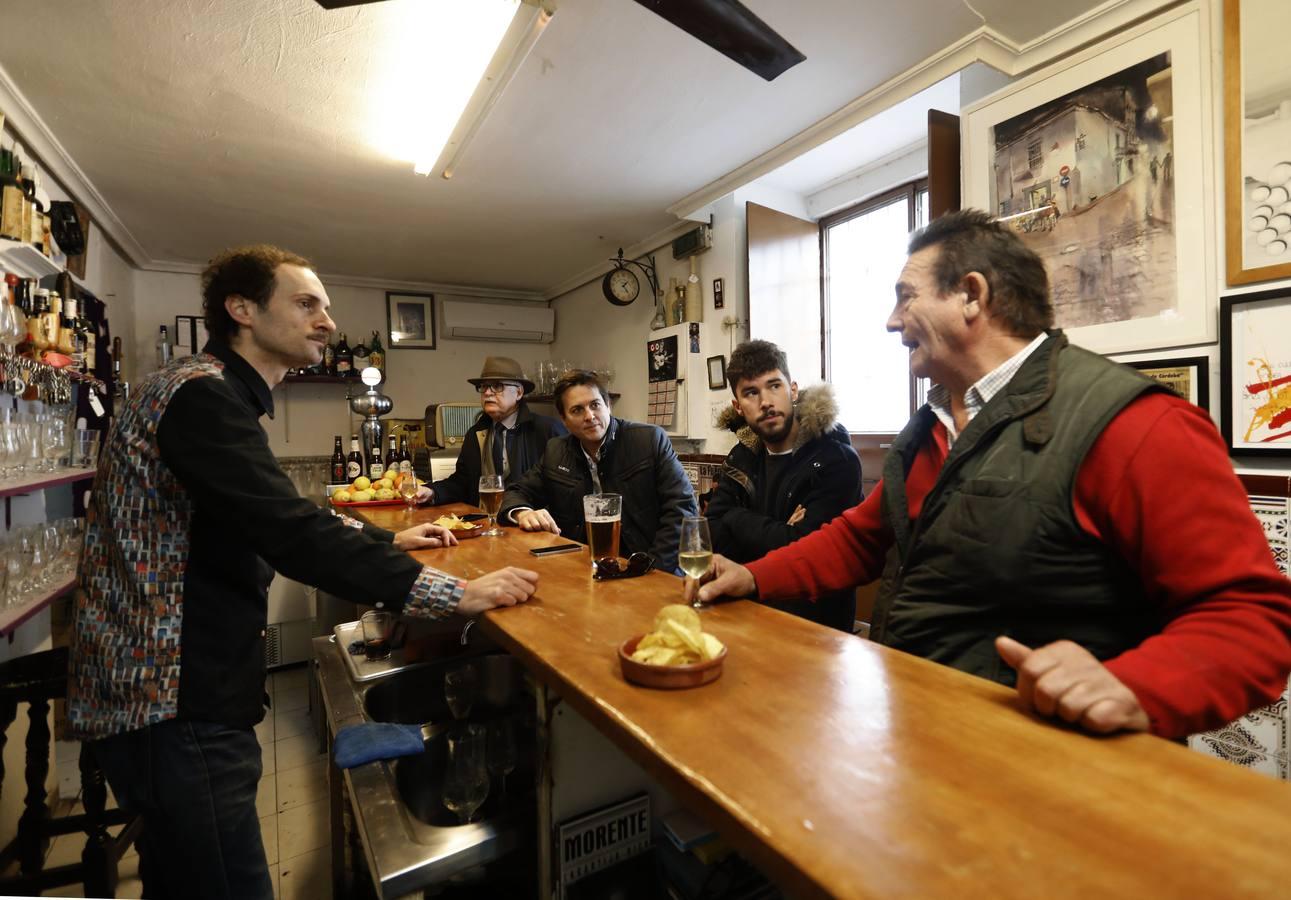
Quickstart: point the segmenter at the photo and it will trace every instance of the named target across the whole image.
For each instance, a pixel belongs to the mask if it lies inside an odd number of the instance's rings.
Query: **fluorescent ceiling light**
[[[413,162],[416,173],[427,175],[433,170],[450,179],[466,148],[536,42],[552,15],[535,0],[394,0],[398,13],[388,18],[395,30],[384,43],[385,66],[374,87],[372,132],[377,149],[391,157]]]

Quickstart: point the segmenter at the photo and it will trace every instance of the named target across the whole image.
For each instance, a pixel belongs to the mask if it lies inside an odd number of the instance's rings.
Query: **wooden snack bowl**
[[[620,645],[618,653],[624,678],[628,681],[641,686],[660,689],[683,689],[701,686],[712,682],[721,676],[727,652],[725,646],[719,655],[710,660],[692,664],[667,666],[646,664],[633,660],[631,656],[645,635],[641,634],[628,639]]]

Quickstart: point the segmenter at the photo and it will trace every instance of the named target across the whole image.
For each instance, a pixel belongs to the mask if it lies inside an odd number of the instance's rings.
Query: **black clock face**
[[[612,303],[623,306],[629,305],[637,298],[640,288],[639,280],[635,273],[626,268],[618,268],[608,272],[603,281],[603,291],[607,299]]]

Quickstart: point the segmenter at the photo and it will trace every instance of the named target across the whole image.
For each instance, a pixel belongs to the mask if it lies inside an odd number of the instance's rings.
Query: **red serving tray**
[[[401,506],[406,506],[406,502],[402,498],[398,499],[383,500],[340,502],[333,500],[329,500],[336,508],[349,508],[353,507],[374,508]]]

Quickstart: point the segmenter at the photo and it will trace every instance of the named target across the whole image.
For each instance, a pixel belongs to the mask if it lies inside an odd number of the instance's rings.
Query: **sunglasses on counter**
[[[604,580],[642,576],[651,570],[655,563],[654,557],[644,552],[636,552],[627,558],[625,565],[618,558],[606,557],[595,560],[593,576],[595,580]]]

